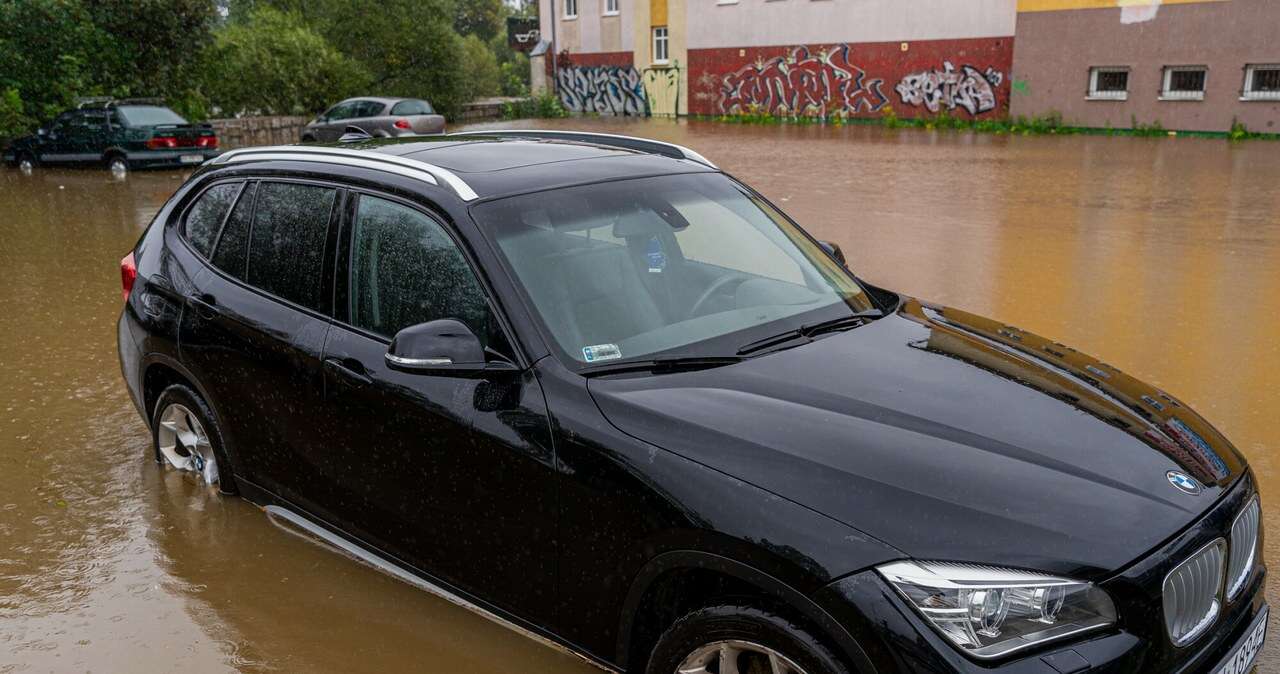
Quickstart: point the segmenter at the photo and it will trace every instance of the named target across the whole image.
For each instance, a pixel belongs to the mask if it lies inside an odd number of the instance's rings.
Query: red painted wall
[[[748,112],[754,103],[760,111],[781,114],[880,116],[890,106],[899,117],[930,116],[944,111],[955,117],[1000,117],[1008,113],[1013,37],[909,42],[904,52],[900,42],[705,49],[688,51],[689,114],[714,115]]]

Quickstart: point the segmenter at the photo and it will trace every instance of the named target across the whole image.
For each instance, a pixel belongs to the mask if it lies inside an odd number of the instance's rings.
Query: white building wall
[[[552,39],[552,4],[557,28],[555,34],[557,52],[567,50],[573,53],[591,53],[632,51],[634,42],[632,33],[635,18],[631,0],[619,0],[619,14],[615,16],[604,16],[605,0],[578,0],[578,18],[568,19],[564,17],[564,0],[540,0],[539,7],[540,27],[544,39]]]
[[[906,41],[1011,36],[1015,33],[1017,0],[739,0],[733,3],[722,0],[688,0],[687,45],[689,49],[807,44]]]

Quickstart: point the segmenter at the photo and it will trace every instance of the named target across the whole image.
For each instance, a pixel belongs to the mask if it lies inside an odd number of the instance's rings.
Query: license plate
[[[1268,611],[1265,607],[1256,619],[1248,634],[1244,638],[1217,668],[1214,674],[1246,674],[1254,663],[1255,658],[1261,649],[1265,639],[1267,626]]]
[[[205,160],[202,155],[181,155],[179,159],[181,163],[186,164],[197,164],[201,163]]]

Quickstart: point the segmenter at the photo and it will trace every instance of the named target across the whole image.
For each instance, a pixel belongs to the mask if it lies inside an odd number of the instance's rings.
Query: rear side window
[[[243,190],[218,239],[212,261],[215,266],[234,277],[244,280],[250,224],[253,210],[256,183],[249,183]]]
[[[381,116],[385,107],[384,103],[376,101],[361,101],[357,103],[354,116],[359,118]]]
[[[187,212],[183,225],[182,233],[189,243],[205,258],[209,257],[217,237],[241,187],[241,183],[228,183],[213,186],[200,195]]]
[[[391,114],[396,115],[408,116],[413,115],[425,115],[434,114],[434,110],[427,101],[417,100],[406,100],[395,104],[393,108]]]
[[[326,235],[336,195],[335,189],[305,184],[264,182],[259,184],[249,246],[247,282],[276,296],[310,309],[327,312],[327,303],[321,301],[322,272]]]
[[[384,199],[361,196],[353,229],[350,287],[350,314],[353,325],[390,338],[403,328],[437,319],[450,318],[462,321],[486,343],[491,341],[488,336],[495,325],[491,323],[484,293],[461,251],[438,223],[421,212]]]

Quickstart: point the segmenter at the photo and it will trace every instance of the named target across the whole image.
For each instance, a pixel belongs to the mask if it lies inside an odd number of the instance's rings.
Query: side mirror
[[[830,254],[843,266],[847,266],[846,259],[842,250],[839,245],[831,242],[823,241],[819,242],[826,251]]]
[[[485,352],[478,337],[462,322],[452,319],[440,319],[405,328],[396,334],[385,357],[389,367],[400,371],[421,373],[462,375],[482,372],[488,369]]]

